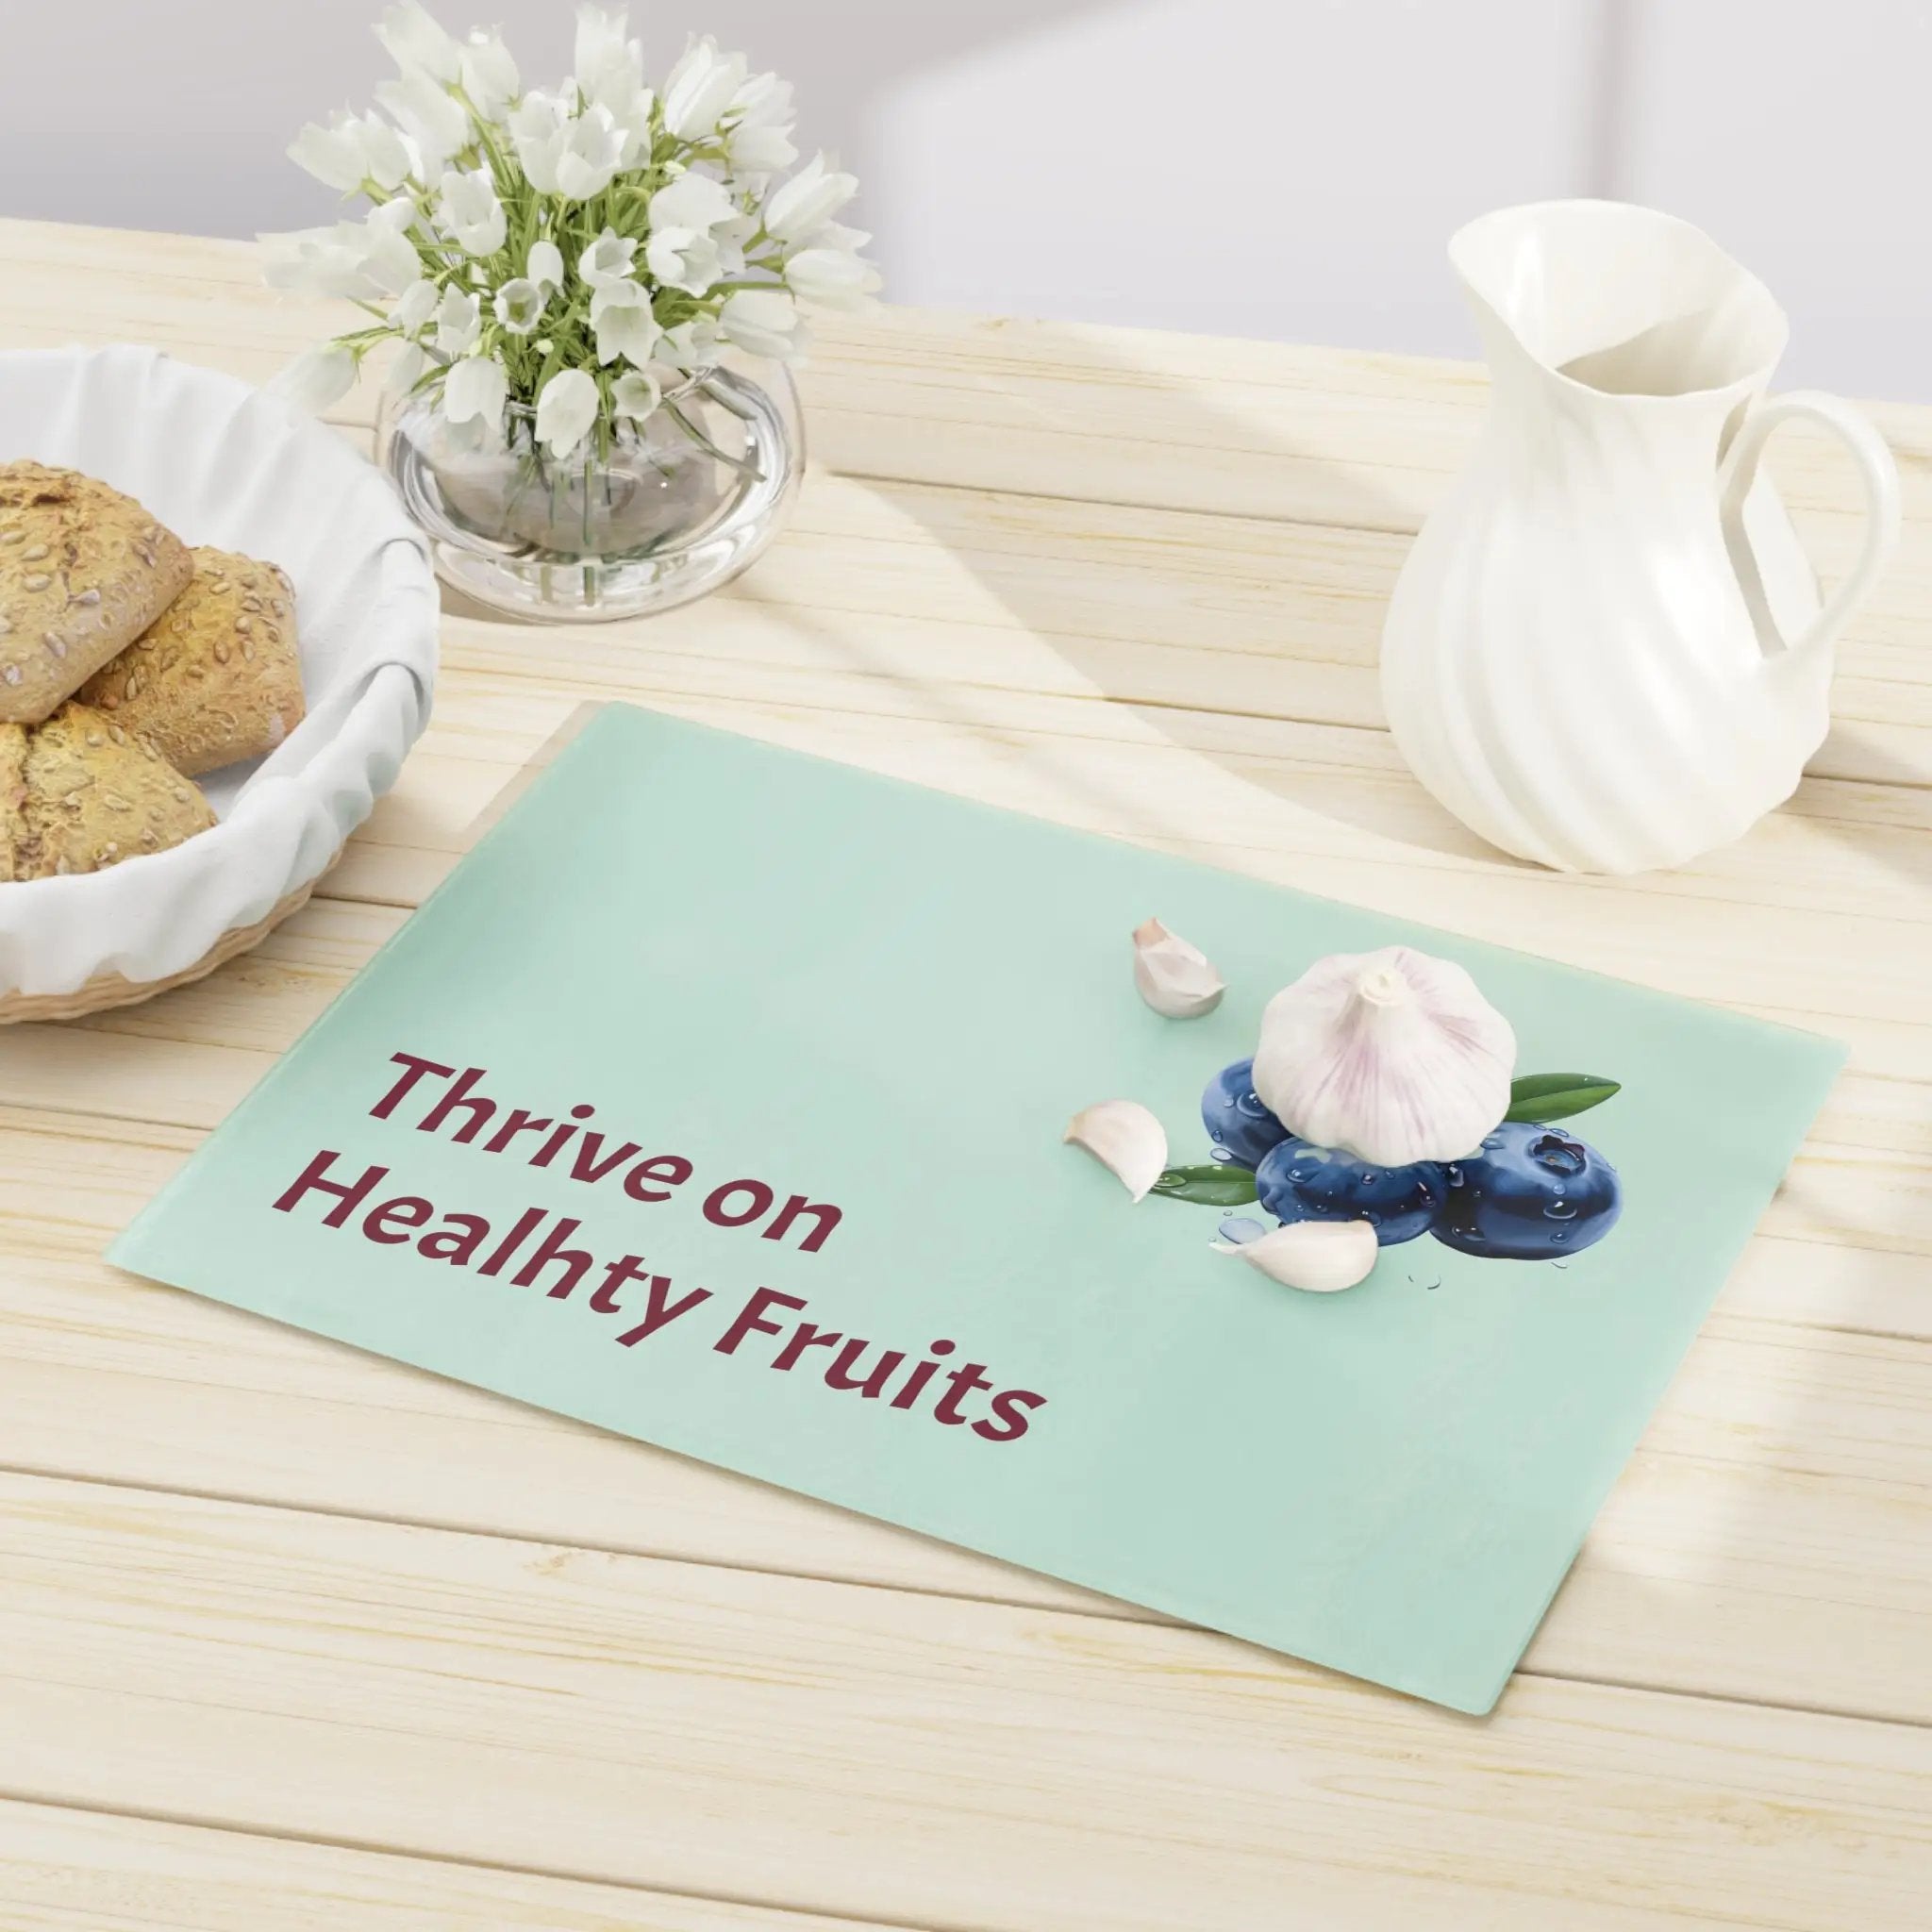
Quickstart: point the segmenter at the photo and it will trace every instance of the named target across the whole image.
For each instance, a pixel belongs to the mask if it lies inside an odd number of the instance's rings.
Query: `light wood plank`
[[[1038,635],[1166,645],[1176,668],[1199,663],[1174,653],[1219,649],[1266,667],[1287,655],[1374,670],[1384,606],[1408,547],[1409,534],[1036,496],[817,472],[789,526],[795,538],[741,584],[741,591],[777,605],[919,617],[932,625],[1020,623]],[[1903,555],[1876,585],[1842,654],[1845,669],[1924,685],[1932,677],[1918,648],[1929,625],[1925,593],[1932,585],[1932,551],[1916,524]],[[1864,534],[1856,517],[1813,519],[1827,571],[1841,571],[1855,561]],[[1263,686],[1259,701],[1218,707],[1269,713],[1280,692]]]
[[[1279,393],[1315,408],[1366,370],[1375,374],[1345,419],[1351,451],[1424,397],[1460,425],[1425,490],[1403,483],[1407,507],[1391,524],[1387,508],[1352,510],[1329,490],[1284,505],[1270,495],[1199,505],[1184,494],[1137,508],[1041,507],[1039,494],[1092,495],[1110,505],[1128,475],[1172,476],[1172,451],[1143,461],[1120,445],[1120,424],[1144,416],[1140,376],[1102,363],[1071,387],[1087,415],[1074,441],[1105,451],[1105,481],[1013,459],[1029,443],[1002,424],[991,441],[1009,460],[990,475],[934,467],[934,452],[957,453],[923,414],[933,395],[879,344],[940,342],[956,355],[965,342],[1022,326],[907,313],[837,325],[853,335],[840,352],[874,391],[857,420],[870,426],[849,449],[840,397],[854,386],[849,376],[809,395],[816,459],[833,469],[947,487],[899,492],[944,547],[983,571],[986,595],[1022,595],[1049,627],[1071,612],[1158,610],[1165,599],[1147,597],[1148,565],[1188,588],[1205,618],[1246,615],[1254,664],[1217,701],[1354,724],[1379,722],[1372,669],[1381,602],[1429,496],[1466,454],[1473,377],[1461,366],[1228,342],[1196,367],[1201,343],[1150,333],[1099,332],[1134,344],[1136,361],[1174,358],[1166,388],[1210,383],[1217,362],[1283,359],[1295,373]],[[19,273],[0,302],[9,341],[148,339],[258,381],[330,322],[329,305],[284,303],[259,287],[242,244],[0,224]],[[1932,482],[1900,561],[1852,629],[1839,697],[1840,727],[1814,768],[1828,774],[1891,778],[1897,713],[1884,682],[1895,671],[1923,686],[1924,655],[1890,642],[1906,598],[1932,580]],[[1857,544],[1857,491],[1847,466],[1827,448],[1799,472],[1793,498],[1815,508],[1807,532],[1826,570],[1842,570]],[[1208,689],[1199,647],[1116,660],[1124,695],[1165,698]],[[1004,389],[980,373],[964,384],[973,407],[994,407],[1032,380],[1029,369],[1076,352],[1056,341],[1091,332],[1038,324],[1025,338],[1032,347],[995,359]],[[845,597],[891,597],[903,570],[847,570],[824,542],[792,549]],[[1911,475],[1932,441],[1932,409],[1884,414]],[[1270,610],[1271,579],[1288,572],[1304,606],[1331,607],[1313,625],[1305,609]],[[1345,662],[1323,658],[1340,618],[1352,643]],[[874,430],[879,408],[903,426],[887,456]],[[129,256],[153,265],[134,281],[101,265]],[[1313,663],[1291,682],[1269,675],[1284,656]],[[1352,529],[1344,539],[1333,527],[1283,536],[1279,518]],[[1058,562],[1057,571],[1015,569],[1013,554]],[[366,425],[374,400],[358,391],[352,419]],[[925,622],[953,599],[923,604]],[[1226,514],[1188,515],[1173,503]],[[1131,403],[1108,393],[1124,382]],[[769,561],[753,583],[774,576]],[[1904,765],[1924,777],[1923,758]]]
[[[0,1281],[0,1466],[756,1568],[1147,1620],[1064,1585],[122,1274],[98,1261],[104,1243],[163,1185],[196,1137],[189,1131],[13,1112],[0,1116],[0,1222],[9,1263]],[[1922,1258],[1884,1277],[1896,1257],[1853,1257],[1803,1241],[1761,1238],[1686,1364],[1530,1651],[1528,1668],[1546,1674],[1932,1721],[1932,1676],[1922,1640],[1932,1607],[1932,1357],[1926,1342],[1810,1331],[1740,1312],[1780,1291],[1817,1310],[1827,1293],[1877,1295],[1924,1327]]]
[[[891,311],[875,319],[841,319],[808,386],[817,459],[834,470],[946,487],[896,491],[900,525],[930,525],[928,543],[980,584],[964,608],[993,598],[1020,604],[1022,621],[1066,633],[1074,663],[1097,651],[1105,660],[1099,690],[1138,702],[1187,702],[1212,688],[1217,704],[1341,723],[1379,723],[1372,669],[1380,608],[1407,541],[1435,490],[1464,456],[1481,382],[1460,365],[1041,325],[1011,325]],[[330,324],[330,305],[287,304],[259,287],[245,244],[0,223],[0,244],[16,274],[0,299],[6,341],[146,339],[258,380]],[[1405,452],[1396,513],[1379,502],[1354,506],[1327,458],[1287,502],[1266,490],[1200,501],[1179,486],[1173,445],[1140,448],[1120,435],[1123,422],[1145,423],[1148,382],[1164,397],[1211,390],[1224,368],[1250,385],[1269,370],[1270,408],[1324,412],[1341,391],[1350,407],[1325,433],[1352,456],[1391,432]],[[1932,409],[1880,411],[1905,459],[1912,509],[1904,556],[1849,635],[1834,734],[1813,766],[1818,773],[1880,782],[1923,781],[1932,767],[1918,733],[1926,722],[1924,591],[1932,575]],[[1791,488],[1823,568],[1842,570],[1858,543],[1856,482],[1836,451],[1799,444]],[[846,606],[892,599],[908,583],[872,543],[864,572],[848,569],[823,529],[791,554]],[[989,475],[957,465],[957,440],[930,421],[938,379],[957,406],[995,415],[989,447],[1006,455]],[[1207,643],[1125,650],[1104,634],[1106,620],[1163,623],[1167,608],[1193,610]],[[1114,498],[1138,477],[1158,478],[1161,500],[1117,508],[1041,505],[1041,494]],[[1421,409],[1457,425],[1419,491],[1407,465],[1436,442],[1410,420]],[[1248,429],[1211,419],[1203,427],[1218,479]],[[1271,474],[1295,472],[1308,426],[1298,421]],[[1063,445],[1101,453],[1100,475],[1053,456]],[[949,594],[918,604],[922,635],[958,599]],[[1244,650],[1219,651],[1211,633],[1230,622],[1243,625]],[[1075,426],[1035,449],[1041,421],[1058,422],[1069,408]],[[1000,339],[990,366],[975,365],[970,345]],[[1059,405],[1031,397],[1045,368]],[[366,425],[374,400],[359,391],[351,416]],[[1284,534],[1279,518],[1332,527]],[[778,566],[769,560],[751,582],[775,584]],[[1291,679],[1277,674],[1285,658],[1304,666]],[[1920,688],[1900,709],[1898,683]],[[1032,435],[1004,418],[1016,406]],[[1274,597],[1283,575],[1297,594]]]
[[[457,1864],[0,1799],[0,1920],[10,1932],[861,1932],[856,1922]]]
[[[943,684],[865,679],[841,672],[749,672],[716,652],[664,657],[640,642],[612,695],[897,774],[931,769],[934,784],[960,793],[1002,784],[1017,808],[1107,831],[1120,821],[1103,808],[1115,796],[1137,802],[1151,835],[1187,843],[1220,863],[1240,864],[1225,853],[1265,847],[1371,868],[1394,864],[1464,876],[1532,876],[1453,823],[1407,774],[1385,732]],[[1901,891],[1926,862],[1932,791],[1815,778],[1746,838],[1672,873],[1619,881],[1571,879],[1564,886],[1604,906],[1613,894],[1872,912],[1922,926],[1929,917],[1922,895]],[[543,726],[597,689],[593,674],[553,662],[506,674],[468,663],[468,642],[455,637],[435,722],[394,792],[382,802],[357,852],[373,843],[427,856],[417,900],[462,845],[472,818],[543,737]],[[352,872],[327,880],[325,891],[358,897]]]
[[[1193,1631],[11,1476],[0,1482],[0,1787],[56,1803],[154,1810],[239,1830],[282,1830],[697,1893],[721,1891],[915,1924],[1107,1932],[1302,1923],[1590,1932],[1725,1923],[1792,1932],[1907,1924],[1932,1882],[1932,1738],[1915,1728],[1587,1686],[1521,1679],[1488,1724],[1460,1719]]]
[[[1467,458],[1488,387],[1480,370],[1463,362],[1074,325],[886,308],[869,317],[825,317],[803,381],[816,460],[848,475],[1402,534],[1413,533],[1447,477]],[[11,346],[122,340],[154,341],[181,357],[260,381],[327,331],[362,320],[344,306],[279,297],[260,287],[256,251],[233,241],[0,222],[0,255],[10,274],[0,302],[0,326]],[[1840,569],[1855,548],[1861,498],[1856,474],[1831,437],[1799,425],[1780,436],[1772,462],[1826,570]],[[1932,408],[1866,403],[1900,458],[1908,517],[1907,556],[1932,558]],[[365,427],[375,418],[375,386],[365,383],[335,413]]]
[[[1480,370],[1462,362],[1074,324],[954,315],[890,307],[867,317],[824,317],[803,385],[820,459],[852,474],[1390,530],[1413,530],[1437,490],[1467,455],[1488,388]],[[258,381],[355,311],[275,298],[259,287],[258,256],[247,242],[10,222],[0,224],[0,255],[8,272],[0,314],[16,345],[72,340],[146,340]],[[1829,438],[1799,427],[1780,437],[1775,467],[1795,506],[1844,513],[1859,502],[1853,472]],[[1901,459],[1908,515],[1932,514],[1932,408],[1866,403]],[[345,420],[371,421],[375,399],[363,389],[342,412]]]
[[[1611,900],[1690,897],[1872,914],[1924,924],[1923,896],[1898,891],[1924,874],[1932,800],[1914,787],[1811,779],[1790,809],[1769,816],[1744,839],[1673,872],[1621,880],[1553,875],[1506,858],[1452,821],[1407,774],[1387,734],[1288,720],[1082,701],[1076,693],[1030,691],[975,640],[971,662],[948,661],[942,637],[891,670],[854,670],[881,656],[879,634],[864,624],[822,629],[805,647],[818,662],[745,658],[781,625],[794,644],[807,631],[801,616],[740,624],[735,608],[720,604],[705,625],[687,634],[661,625],[555,636],[539,658],[512,630],[457,618],[445,622],[445,680],[431,753],[479,734],[492,756],[518,762],[575,703],[602,694],[768,736],[781,724],[786,742],[903,775],[930,769],[935,786],[977,796],[988,783],[1008,788],[998,802],[1102,830],[1192,841],[1203,851],[1264,847],[1362,869],[1406,867],[1472,881],[1512,877],[1606,909]],[[1893,744],[1900,757],[1932,753],[1932,734],[1898,724]]]
[[[941,701],[950,715],[976,716],[981,694],[1197,710],[1381,729],[1376,667],[1381,617],[1407,540],[1385,535],[994,496],[816,474],[807,484],[798,521],[754,572],[716,598],[641,624],[548,628],[541,652],[526,627],[457,620],[445,625],[445,659],[455,670],[514,676],[552,662],[581,677],[618,665],[631,680],[711,680],[756,668],[760,696],[866,711],[908,691]],[[1932,556],[1922,577],[1893,582],[1858,616],[1841,650],[1833,730],[1809,764],[1814,775],[1872,785],[1924,784],[1932,774]]]

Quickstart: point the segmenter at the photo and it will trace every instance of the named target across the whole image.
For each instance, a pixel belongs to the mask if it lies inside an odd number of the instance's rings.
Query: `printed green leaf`
[[[1511,1104],[1504,1118],[1510,1122],[1545,1123],[1569,1117],[1596,1107],[1621,1091],[1620,1083],[1591,1074],[1561,1073],[1520,1076],[1511,1083]]]
[[[1166,1170],[1153,1186],[1152,1194],[1224,1208],[1254,1203],[1258,1198],[1253,1171],[1231,1164],[1211,1163]]]

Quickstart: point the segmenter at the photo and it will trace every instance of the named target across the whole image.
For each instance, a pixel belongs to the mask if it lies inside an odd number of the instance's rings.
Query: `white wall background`
[[[798,82],[804,142],[835,147],[866,185],[858,218],[874,230],[892,297],[946,306],[1454,354],[1474,346],[1441,261],[1447,232],[1483,208],[1550,195],[1595,192],[1648,201],[1697,220],[1764,276],[1794,316],[1787,378],[1864,394],[1932,399],[1932,0],[650,0],[635,8],[654,59],[669,58],[691,28],[712,30]],[[379,0],[0,0],[0,212],[237,235],[329,218],[333,198],[282,158],[300,122],[366,97],[387,64],[368,31]],[[531,78],[552,81],[569,61],[570,0],[430,0],[449,26],[500,21]]]

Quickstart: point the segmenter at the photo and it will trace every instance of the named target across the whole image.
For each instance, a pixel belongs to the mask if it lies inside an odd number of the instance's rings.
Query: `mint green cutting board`
[[[111,1258],[152,1277],[1471,1712],[1491,1707],[1841,1063],[1839,1046],[1469,941],[616,705],[597,716],[119,1241]],[[1317,957],[1402,941],[1461,961],[1518,1030],[1521,1071],[1592,1072],[1624,1083],[1611,1101],[1566,1124],[1621,1170],[1626,1207],[1606,1240],[1562,1263],[1470,1257],[1427,1236],[1384,1249],[1369,1281],[1338,1295],[1297,1294],[1211,1248],[1220,1209],[1126,1192],[1060,1134],[1073,1112],[1100,1098],[1137,1097],[1159,1114],[1178,1162],[1207,1159],[1198,1096],[1215,1070],[1252,1052],[1262,1004]],[[1185,1024],[1157,1018],[1134,992],[1127,934],[1152,913],[1205,948],[1231,984],[1219,1011]],[[468,1068],[478,1108],[424,1120]],[[546,1238],[587,1257],[574,1283],[567,1256],[518,1284]],[[396,1055],[441,1067],[376,1115],[408,1067]],[[493,1274],[485,1267],[521,1221],[531,1232]],[[386,1168],[352,1204],[300,1177],[347,1188]],[[579,1130],[545,1166],[532,1160],[563,1125]]]

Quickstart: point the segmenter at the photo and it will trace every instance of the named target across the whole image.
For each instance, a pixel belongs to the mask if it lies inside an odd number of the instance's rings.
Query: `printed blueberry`
[[[1478,1152],[1466,1160],[1447,1164],[1448,1196],[1431,1230],[1439,1241],[1469,1255],[1519,1259],[1562,1259],[1593,1244],[1610,1231],[1622,1209],[1622,1189],[1616,1171],[1592,1147],[1559,1129],[1538,1124],[1505,1122],[1487,1137]]]
[[[1379,1244],[1388,1245],[1412,1240],[1428,1228],[1449,1191],[1443,1166],[1430,1161],[1382,1169],[1343,1151],[1320,1147],[1293,1137],[1271,1149],[1256,1172],[1257,1188],[1262,1207],[1283,1223],[1366,1219],[1374,1225]]]
[[[1287,1137],[1287,1129],[1255,1094],[1251,1077],[1253,1062],[1251,1058],[1230,1064],[1211,1078],[1202,1097],[1203,1123],[1215,1145],[1215,1157],[1252,1169],[1257,1167],[1265,1154]]]

